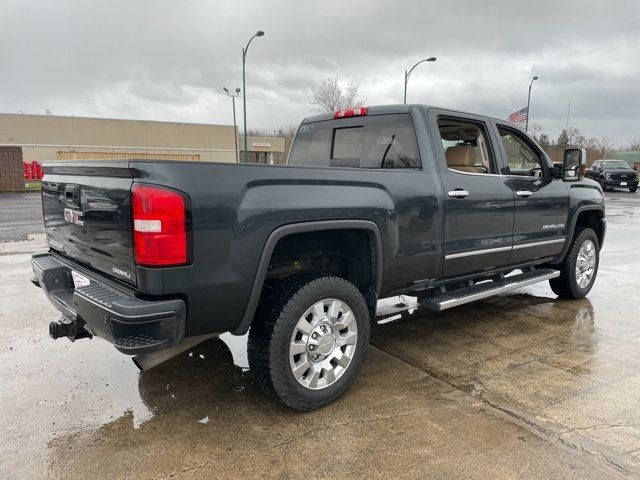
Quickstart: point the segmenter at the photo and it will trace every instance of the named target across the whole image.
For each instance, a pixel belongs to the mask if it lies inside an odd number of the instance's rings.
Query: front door
[[[569,197],[567,185],[560,179],[554,179],[551,174],[551,165],[543,151],[527,136],[506,124],[498,123],[496,125],[501,142],[501,150],[505,164],[509,166],[510,173],[508,183],[515,196],[515,214],[513,232],[513,247],[508,264],[516,264],[542,258],[555,256],[560,253],[564,245],[567,232],[567,222],[569,210]]]
[[[507,177],[498,171],[496,139],[491,136],[488,124],[480,117],[461,115],[456,117],[433,109],[430,113],[430,121],[445,193],[443,278],[458,277],[488,271],[506,265],[511,251],[514,203],[514,192],[507,182]]]

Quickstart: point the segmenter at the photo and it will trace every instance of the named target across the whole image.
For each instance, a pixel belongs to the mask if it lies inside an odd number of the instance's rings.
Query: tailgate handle
[[[68,206],[71,204],[78,207],[80,206],[79,199],[79,185],[65,185],[65,197],[67,205]]]

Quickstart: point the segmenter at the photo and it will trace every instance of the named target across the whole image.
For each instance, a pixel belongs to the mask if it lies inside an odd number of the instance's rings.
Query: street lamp
[[[232,98],[233,112],[234,135],[235,145],[235,150],[236,162],[240,163],[239,162],[238,141],[238,136],[236,120],[235,98],[238,96],[241,90],[240,88],[235,88],[235,94],[230,93],[226,87],[222,87],[228,96]]]
[[[245,163],[248,163],[247,138],[247,129],[246,106],[246,95],[245,72],[245,65],[247,52],[250,44],[252,40],[256,37],[261,37],[264,35],[264,31],[257,31],[249,40],[246,46],[242,51],[242,75],[243,85],[242,90],[243,96],[244,130],[244,159]]]
[[[436,61],[436,57],[429,57],[431,58],[424,59],[418,62],[412,67],[408,70],[409,71],[405,70],[404,83],[404,99],[403,103],[406,104],[407,90],[407,84],[410,76],[413,70],[420,64],[424,62],[434,62]]]
[[[528,130],[528,128],[530,109],[530,105],[531,89],[534,81],[538,80],[538,76],[534,76],[531,81],[529,88],[528,95],[527,108],[527,112],[525,128],[525,132],[529,131]]]

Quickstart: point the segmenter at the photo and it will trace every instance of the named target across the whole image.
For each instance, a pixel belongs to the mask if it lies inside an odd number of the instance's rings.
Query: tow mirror
[[[563,181],[578,181],[586,172],[586,149],[572,148],[570,149],[565,149],[563,159]]]

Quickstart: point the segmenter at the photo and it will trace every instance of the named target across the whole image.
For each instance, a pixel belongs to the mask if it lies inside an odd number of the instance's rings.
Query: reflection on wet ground
[[[0,257],[0,317],[4,330],[0,342],[0,478],[231,478],[263,476],[269,478],[401,477],[410,478],[614,478],[617,474],[640,478],[640,322],[637,300],[640,261],[635,250],[640,229],[640,196],[612,195],[608,202],[609,230],[598,281],[588,299],[573,302],[556,300],[546,283],[438,314],[412,308],[396,314],[397,300],[388,302],[385,315],[389,321],[373,328],[372,345],[361,375],[344,399],[320,411],[304,414],[289,411],[265,397],[252,383],[247,367],[245,339],[226,335],[206,342],[149,371],[139,373],[130,360],[102,341],[51,342],[44,327],[54,314],[42,293],[25,284],[30,276],[29,255],[15,250]]]

